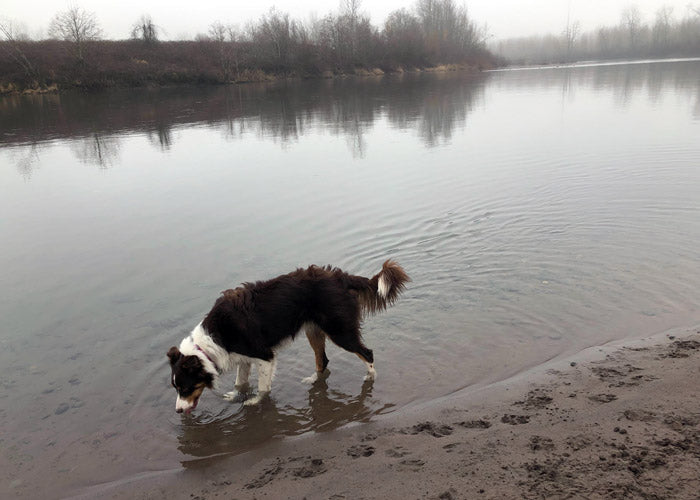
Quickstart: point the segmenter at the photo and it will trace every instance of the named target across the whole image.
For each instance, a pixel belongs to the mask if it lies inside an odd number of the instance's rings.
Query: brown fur
[[[306,330],[306,334],[315,355],[316,372],[324,371],[328,363],[325,348],[326,337],[340,347],[359,356],[374,374],[373,352],[363,344],[361,337],[361,323],[364,315],[373,314],[385,309],[396,301],[410,279],[403,269],[395,261],[387,260],[379,273],[371,278],[351,275],[337,268],[312,266],[265,281],[244,284],[237,289],[224,290],[202,322],[202,326],[212,340],[228,352],[272,362],[277,347],[286,340],[293,339],[302,328]],[[203,386],[212,387],[212,374],[207,374],[197,356],[184,356],[174,346],[168,353],[173,373],[173,382],[182,398],[194,401],[200,396]],[[386,297],[378,293],[379,281],[382,276],[386,286]]]
[[[374,314],[382,311],[394,303],[405,288],[405,284],[411,280],[401,266],[393,260],[388,260],[383,263],[382,271],[370,279],[367,287],[361,290],[359,294],[360,305],[366,314]],[[389,284],[389,292],[386,298],[381,297],[377,294],[379,277],[383,273]]]
[[[202,324],[213,340],[228,351],[268,361],[274,357],[274,350],[282,341],[294,337],[304,324],[313,324],[339,346],[351,352],[360,354],[368,363],[373,361],[372,351],[363,345],[360,338],[360,326],[363,314],[373,314],[384,309],[398,298],[409,278],[403,269],[395,262],[388,260],[384,263],[381,271],[371,278],[352,275],[331,266],[311,266],[265,281],[244,284],[239,288],[224,291],[205,318]],[[318,332],[312,332],[312,345],[319,358],[318,366],[322,365],[325,338]],[[387,297],[381,297],[378,293],[378,281],[383,274],[389,287]]]

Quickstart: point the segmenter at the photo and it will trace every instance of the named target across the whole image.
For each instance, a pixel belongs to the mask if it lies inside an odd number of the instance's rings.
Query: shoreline
[[[320,80],[330,80],[350,78],[380,78],[386,75],[395,75],[429,73],[467,72],[477,74],[494,68],[490,67],[483,68],[479,65],[450,63],[433,66],[404,68],[400,66],[396,69],[390,70],[383,70],[378,67],[357,67],[351,72],[338,72],[324,71],[317,74],[298,74],[293,72],[288,74],[267,73],[261,70],[255,70],[245,73],[245,77],[228,81],[210,82],[201,83],[194,81],[178,83],[166,82],[159,82],[156,78],[137,84],[132,84],[128,82],[112,81],[95,86],[86,87],[79,85],[61,85],[54,83],[47,85],[36,85],[29,88],[23,86],[17,82],[0,82],[0,97],[9,96],[55,94],[72,91],[94,92],[115,89],[155,89],[177,87],[224,86],[235,86],[251,84],[272,83],[287,81]]]
[[[339,430],[284,439],[240,455],[199,461],[196,468],[148,473],[146,478],[131,478],[82,490],[77,498],[170,498],[174,495],[191,498],[435,498],[696,498],[700,487],[700,389],[695,379],[700,373],[700,326],[673,329],[640,339],[619,340],[589,348],[567,358],[544,363],[508,379],[478,388],[466,388],[439,399],[363,424],[351,424]]]

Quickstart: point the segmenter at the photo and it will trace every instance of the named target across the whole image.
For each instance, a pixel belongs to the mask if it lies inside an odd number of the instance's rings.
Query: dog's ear
[[[202,365],[200,359],[196,356],[191,355],[187,356],[183,356],[183,360],[181,365],[183,370],[194,372],[200,369]]]
[[[170,364],[173,365],[179,360],[182,355],[178,348],[174,346],[169,349],[167,355],[170,360]]]

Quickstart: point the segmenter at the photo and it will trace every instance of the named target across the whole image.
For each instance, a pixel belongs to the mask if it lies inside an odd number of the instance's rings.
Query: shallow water
[[[253,449],[270,440],[311,431],[324,432],[352,422],[363,422],[470,387],[504,379],[531,367],[613,339],[640,336],[698,320],[700,280],[700,61],[509,71],[471,75],[448,73],[218,88],[145,90],[7,98],[0,100],[0,348],[1,489],[30,496],[49,491],[59,497],[173,469],[198,467],[222,456]],[[256,408],[243,408],[206,392],[193,416],[176,415],[165,352],[199,322],[221,290],[311,264],[333,264],[355,274],[374,275],[388,256],[400,261],[414,281],[394,308],[365,322],[365,340],[376,354],[378,378],[374,384],[363,383],[364,368],[356,357],[330,346],[330,375],[310,388],[299,381],[313,371],[313,355],[304,338],[282,350],[271,400]]]

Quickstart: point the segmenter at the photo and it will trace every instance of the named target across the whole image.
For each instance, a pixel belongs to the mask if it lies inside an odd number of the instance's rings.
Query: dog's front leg
[[[235,385],[236,389],[244,388],[248,383],[250,371],[250,367],[251,367],[250,363],[242,362],[237,365],[237,371]]]
[[[235,390],[225,393],[223,397],[227,400],[232,401],[236,399],[240,394],[244,392],[248,385],[249,376],[250,372],[250,363],[242,362],[237,365],[237,369],[235,385]]]
[[[254,397],[249,399],[244,402],[245,406],[255,405],[261,402],[263,398],[269,395],[276,365],[276,360],[274,357],[271,361],[258,360],[258,394]]]

